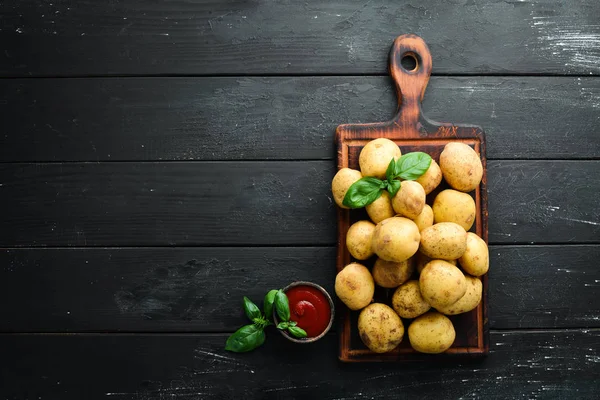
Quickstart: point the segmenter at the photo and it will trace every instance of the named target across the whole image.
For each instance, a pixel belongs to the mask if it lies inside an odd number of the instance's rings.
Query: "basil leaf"
[[[303,329],[296,326],[292,327],[290,327],[288,328],[288,332],[297,338],[303,338],[307,337],[307,333]]]
[[[390,197],[394,197],[397,193],[399,190],[401,186],[401,182],[399,180],[395,179],[390,182],[388,182],[387,189],[390,195]]]
[[[387,181],[391,182],[395,177],[394,174],[396,166],[396,162],[394,158],[392,158],[387,168],[386,173],[386,177]]]
[[[404,155],[396,162],[396,176],[404,180],[413,180],[417,179],[427,171],[431,163],[431,157],[427,154],[423,152],[412,152]]]
[[[225,350],[236,352],[248,352],[260,346],[264,343],[266,337],[263,329],[254,325],[246,325],[239,329],[226,340]]]
[[[266,295],[264,301],[264,311],[265,317],[268,321],[272,320],[273,309],[273,305],[277,291],[276,289],[269,291]]]
[[[246,315],[250,320],[254,321],[254,320],[262,317],[261,311],[260,310],[250,299],[245,296],[244,295],[243,301],[244,299],[244,310]]]
[[[295,321],[290,321],[289,324],[290,327],[293,327],[297,325],[297,322]]]
[[[277,329],[283,330],[287,329],[290,325],[290,323],[288,322],[279,322],[281,323],[277,324]]]
[[[372,177],[364,177],[351,185],[346,194],[343,201],[343,205],[350,208],[361,208],[373,202],[379,198],[381,194],[383,181]]]
[[[277,291],[275,296],[275,300],[274,304],[278,317],[281,321],[285,322],[289,321],[290,317],[289,301],[285,293],[281,289]]]

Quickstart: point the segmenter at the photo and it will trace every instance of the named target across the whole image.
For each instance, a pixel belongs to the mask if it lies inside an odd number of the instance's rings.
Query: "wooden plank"
[[[335,153],[333,139],[336,126],[342,123],[372,122],[390,119],[396,108],[395,89],[388,77],[348,77],[228,78],[136,78],[122,79],[0,80],[0,111],[5,129],[0,152],[0,161],[98,161],[141,160],[331,159]],[[516,159],[547,158],[600,158],[599,124],[600,82],[597,78],[491,77],[432,77],[423,102],[423,113],[434,120],[478,124],[486,130],[488,158]],[[565,104],[569,105],[568,117],[564,115]]]
[[[3,335],[0,346],[5,362],[2,366],[3,385],[2,394],[8,398],[113,399],[117,400],[138,399],[156,400],[174,397],[181,399],[218,398],[318,398],[327,393],[328,398],[351,398],[355,396],[380,399],[396,399],[399,393],[410,398],[518,398],[571,398],[575,392],[577,399],[596,399],[600,388],[598,369],[600,332],[595,330],[529,332],[517,331],[491,333],[491,355],[481,362],[452,365],[436,363],[400,364],[341,365],[335,357],[336,337],[332,334],[311,345],[293,345],[275,332],[270,332],[263,347],[250,354],[234,354],[223,351],[226,336],[219,335]]]
[[[335,169],[330,161],[277,162],[215,162],[0,164],[1,203],[6,211],[0,217],[0,225],[12,228],[0,230],[0,246],[64,246],[259,245],[332,245],[336,243],[335,207],[330,198],[330,183]],[[600,188],[599,161],[510,161],[496,160],[488,162],[489,220],[489,239],[491,244],[530,243],[600,243],[600,210],[596,206],[596,195]]]
[[[282,287],[295,280],[309,280],[323,285],[332,295],[335,272],[335,247],[228,248],[150,248],[4,249],[0,252],[0,311],[0,332],[104,332],[108,331],[149,332],[232,332],[246,321],[241,308],[241,296],[247,296],[260,305],[267,290]],[[600,245],[566,246],[492,246],[489,286],[490,327],[504,329],[529,328],[600,327],[600,306],[596,300],[600,276],[595,260],[600,257]],[[36,296],[31,301],[23,298],[24,287]]]
[[[0,56],[0,74],[5,76],[182,74],[250,74],[254,73],[355,74],[385,73],[388,51],[393,40],[404,32],[418,34],[428,42],[433,54],[433,73],[600,74],[600,27],[597,23],[600,7],[596,0],[558,0],[451,2],[427,0],[406,4],[387,0],[336,2],[317,1],[249,3],[241,0],[217,1],[158,1],[149,3],[141,0],[124,2],[62,1],[41,4],[34,0],[12,0],[5,3],[0,41],[7,44]]]

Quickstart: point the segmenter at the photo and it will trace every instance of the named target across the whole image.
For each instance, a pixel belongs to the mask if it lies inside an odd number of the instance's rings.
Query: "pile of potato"
[[[425,353],[441,353],[450,348],[456,337],[454,326],[447,316],[468,312],[477,307],[482,297],[482,283],[479,277],[487,273],[489,266],[489,254],[486,242],[471,231],[477,213],[475,201],[468,193],[476,189],[481,182],[483,170],[480,158],[472,148],[463,143],[451,142],[445,146],[438,163],[433,159],[428,170],[415,181],[402,181],[400,189],[393,198],[384,190],[378,199],[365,207],[370,220],[364,220],[354,223],[347,232],[346,243],[349,253],[357,261],[347,265],[336,275],[335,290],[340,300],[351,310],[361,310],[358,320],[358,327],[361,339],[371,351],[379,353],[391,351],[401,343],[405,330],[403,319],[412,320],[407,330],[411,346],[417,351]],[[399,159],[402,150],[389,139],[377,139],[370,142],[362,149],[359,159],[360,171],[345,168],[338,171],[332,182],[332,192],[338,206],[344,208],[343,201],[346,192],[353,183],[366,176],[385,179],[385,171],[392,158]],[[372,303],[376,285],[395,290],[390,304]],[[441,190],[427,205],[427,196],[441,184],[443,178],[452,189]],[[371,270],[359,262],[377,256]]]

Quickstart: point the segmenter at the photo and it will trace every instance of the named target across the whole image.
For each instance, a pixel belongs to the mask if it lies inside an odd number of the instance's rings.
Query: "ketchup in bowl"
[[[307,338],[313,338],[320,335],[330,328],[332,320],[332,310],[330,300],[318,286],[314,286],[301,282],[297,285],[291,285],[285,292],[289,300],[290,314],[290,320],[297,322],[297,326],[305,330],[307,334]]]

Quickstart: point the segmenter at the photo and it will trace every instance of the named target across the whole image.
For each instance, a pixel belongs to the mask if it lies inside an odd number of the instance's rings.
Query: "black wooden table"
[[[600,189],[600,3],[595,0],[455,1],[249,1],[176,1],[7,0],[2,2],[0,20],[0,112],[2,123],[0,138],[0,320],[1,398],[13,399],[396,398],[400,397],[483,398],[598,398],[600,391],[600,211],[596,197]],[[225,338],[245,321],[240,304],[243,294],[259,302],[266,291],[299,279],[319,282],[334,293],[336,224],[329,184],[335,170],[333,135],[338,123],[384,121],[395,112],[395,92],[386,71],[388,50],[395,36],[415,32],[428,42],[433,56],[433,75],[422,107],[427,116],[439,120],[483,125],[488,135],[490,268],[490,356],[482,362],[457,364],[341,364],[337,359],[337,332],[308,347],[294,346],[272,330],[264,347],[242,356],[224,351]]]

